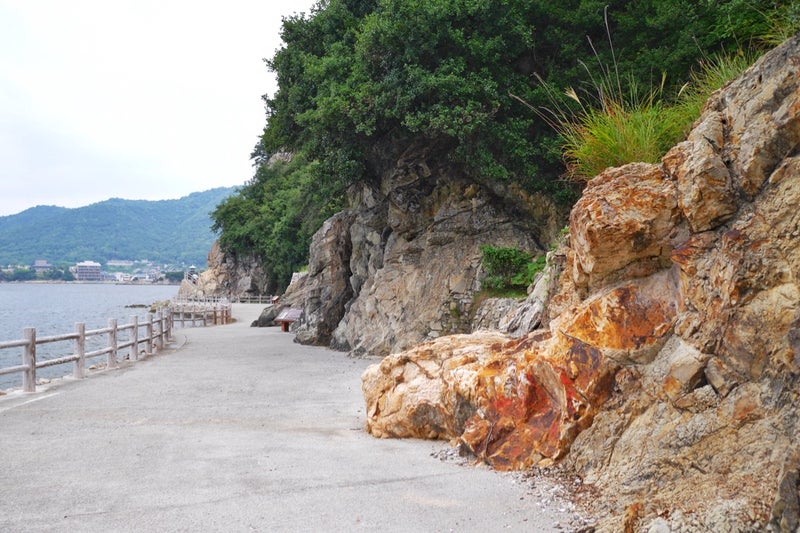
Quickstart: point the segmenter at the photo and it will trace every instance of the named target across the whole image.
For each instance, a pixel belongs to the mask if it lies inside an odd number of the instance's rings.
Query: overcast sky
[[[81,206],[114,197],[129,199],[169,199],[216,187],[241,185],[253,176],[249,156],[266,121],[261,95],[276,91],[274,78],[263,63],[281,45],[279,34],[282,16],[309,11],[315,0],[227,0],[223,2],[180,0],[0,0],[0,217],[38,205]]]

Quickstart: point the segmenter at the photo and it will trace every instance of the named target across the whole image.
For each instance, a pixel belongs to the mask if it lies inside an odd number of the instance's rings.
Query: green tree
[[[268,122],[254,154],[260,160],[282,150],[303,150],[321,165],[321,177],[346,183],[376,178],[384,167],[375,146],[394,146],[399,154],[412,142],[441,148],[443,158],[461,166],[477,180],[515,180],[531,190],[559,191],[565,187],[558,179],[562,169],[554,133],[519,100],[536,107],[549,105],[547,91],[537,83],[534,74],[554,87],[564,88],[588,82],[592,69],[615,68],[631,74],[633,82],[646,86],[666,73],[668,87],[678,87],[688,80],[689,71],[707,51],[730,49],[748,28],[749,20],[770,2],[754,0],[746,15],[732,8],[742,0],[695,2],[688,0],[566,0],[558,3],[547,0],[396,0],[362,1],[331,0],[319,3],[310,15],[285,19],[282,35],[285,44],[267,64],[276,74],[280,88],[274,97],[267,97]],[[618,46],[609,46],[609,33]]]
[[[212,214],[214,231],[220,231],[220,245],[226,251],[235,255],[254,255],[262,259],[265,271],[275,285],[266,289],[271,292],[278,292],[287,286],[293,272],[306,264],[311,237],[324,221],[342,207],[343,196],[336,183],[320,177],[320,163],[310,163],[301,155],[297,155],[288,162],[264,163],[258,166],[254,178],[232,196],[221,203]]]
[[[11,273],[7,275],[7,281],[30,281],[36,279],[36,273],[33,269],[29,268],[15,268]]]
[[[344,204],[343,192],[350,183],[379,179],[409,147],[423,146],[440,159],[478,182],[513,181],[530,191],[543,191],[567,202],[575,196],[576,186],[560,179],[564,169],[557,133],[529,108],[548,107],[553,92],[575,87],[580,93],[596,91],[591,76],[604,76],[611,69],[626,74],[615,78],[622,84],[647,87],[666,75],[665,95],[684,84],[699,59],[712,52],[731,50],[764,28],[765,15],[790,5],[787,1],[747,0],[562,0],[321,0],[308,14],[285,18],[281,35],[285,45],[265,63],[277,76],[278,92],[265,96],[267,123],[252,155],[257,167],[254,177],[235,195],[219,205],[212,216],[222,247],[234,254],[258,254],[280,288],[286,284],[292,271],[306,262],[307,243],[324,219]],[[296,154],[291,163],[271,165],[267,162],[282,151]]]

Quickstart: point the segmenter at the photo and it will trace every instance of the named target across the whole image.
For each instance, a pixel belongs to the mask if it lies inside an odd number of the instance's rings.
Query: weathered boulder
[[[368,408],[368,430],[377,436],[424,436],[430,438],[460,438],[462,443],[484,461],[500,469],[516,469],[530,466],[545,458],[558,459],[566,453],[576,434],[590,424],[598,408],[611,393],[610,384],[619,362],[650,360],[665,342],[675,318],[676,308],[670,289],[675,284],[668,273],[662,273],[607,290],[586,301],[581,307],[553,322],[549,332],[542,331],[517,340],[491,332],[477,332],[470,336],[449,336],[387,358],[365,372],[361,380]],[[473,413],[464,421],[464,413]]]
[[[275,325],[274,320],[278,315],[282,309],[282,305],[276,305],[270,304],[265,307],[258,318],[251,323],[251,327],[270,327]]]
[[[534,282],[526,299],[516,304],[511,310],[501,317],[496,328],[515,337],[523,336],[537,329],[542,323],[543,314],[552,290],[552,283],[556,270],[552,265],[545,268],[538,276]]]
[[[574,254],[572,277],[576,284],[593,289],[621,279],[648,275],[665,267],[669,262],[671,248],[680,214],[674,184],[664,173],[660,166],[635,163],[619,168],[609,169],[590,181],[571,213],[570,220],[571,247]]]
[[[723,118],[721,113],[707,113],[705,118],[690,134],[688,139],[674,148],[664,157],[663,161],[666,171],[676,180],[678,192],[678,203],[693,232],[707,231],[717,227],[731,217],[737,208],[730,173],[719,152],[720,147],[723,146]]]
[[[482,331],[469,335],[452,335],[424,343],[402,354],[391,355],[384,358],[381,363],[369,366],[362,379],[362,387],[367,403],[367,430],[376,437],[407,437],[452,439],[462,434],[466,420],[476,411],[475,397],[469,395],[475,388],[474,383],[477,378],[477,371],[491,356],[496,346],[506,344],[509,340],[508,336],[495,332]]]
[[[593,180],[572,212],[562,272],[542,314],[544,329],[516,340],[486,331],[457,339],[443,338],[389,358],[364,372],[363,383],[368,409],[368,429],[375,434],[456,438],[480,459],[499,468],[523,468],[556,460],[594,490],[599,531],[795,531],[800,523],[800,415],[800,102],[800,35],[761,58],[744,75],[713,95],[687,141],[674,148],[659,166],[638,164],[608,170]],[[391,413],[390,431],[383,414]]]
[[[542,326],[549,301],[555,290],[557,280],[560,274],[561,265],[555,260],[556,255],[552,251],[548,256],[548,263],[542,272],[538,273],[534,282],[528,289],[528,296],[522,300],[514,298],[489,298],[480,303],[475,311],[470,326],[472,331],[477,331],[483,329],[494,329],[508,334],[513,337],[522,337]]]
[[[297,341],[302,343],[329,345],[333,332],[344,313],[345,305],[351,298],[349,259],[351,254],[350,228],[354,217],[350,212],[341,212],[327,220],[312,238],[311,248],[316,251],[311,256],[303,288],[302,305],[296,305],[304,310],[302,317],[293,326]],[[282,300],[285,305],[292,300],[292,291],[287,291],[289,297]]]
[[[521,303],[519,299],[508,297],[491,297],[475,303],[476,308],[473,317],[470,322],[471,331],[490,330],[494,330],[503,331],[499,324],[503,321],[506,321],[510,315],[515,315],[520,312]]]

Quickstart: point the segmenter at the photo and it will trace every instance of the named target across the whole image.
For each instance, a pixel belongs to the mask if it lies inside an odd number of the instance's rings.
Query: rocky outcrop
[[[800,415],[800,154],[800,35],[760,59],[751,69],[712,97],[687,140],[670,151],[659,165],[634,164],[606,171],[591,181],[570,215],[570,239],[560,251],[564,269],[542,315],[544,328],[516,339],[496,331],[441,338],[387,358],[363,373],[369,432],[377,436],[408,436],[454,439],[480,459],[502,470],[557,463],[597,491],[594,500],[600,531],[796,531],[800,522]]]
[[[192,298],[222,297],[236,299],[241,297],[267,295],[271,281],[264,271],[260,260],[253,256],[245,257],[233,256],[222,251],[217,240],[215,241],[208,255],[207,261],[208,267],[204,272],[200,273],[198,279],[193,282],[185,280],[179,290],[179,295]]]
[[[349,281],[350,277],[349,259],[352,253],[350,230],[354,216],[348,212],[342,212],[327,220],[312,238],[311,249],[317,251],[311,255],[307,273],[302,284],[302,291],[298,289],[298,282],[291,287],[284,299],[284,305],[296,302],[295,307],[302,307],[304,311],[302,317],[293,327],[297,341],[306,344],[329,345],[333,333],[345,311],[345,305],[352,297],[352,289]],[[299,298],[291,296],[302,292],[302,304]]]
[[[274,321],[280,313],[282,306],[278,304],[268,304],[262,311],[258,318],[251,323],[251,327],[270,327],[276,325]]]
[[[514,197],[501,197],[491,188],[469,180],[449,163],[439,163],[435,149],[411,146],[401,155],[380,155],[395,162],[376,184],[362,183],[350,189],[351,208],[327,221],[314,237],[311,248],[308,279],[301,290],[288,290],[284,301],[301,299],[304,315],[296,330],[298,341],[311,344],[323,344],[358,355],[385,355],[442,335],[471,331],[474,293],[478,290],[481,271],[481,245],[512,246],[534,252],[542,252],[542,243],[553,240],[565,217],[559,218],[558,210],[541,197],[528,196],[517,189],[502,191]]]

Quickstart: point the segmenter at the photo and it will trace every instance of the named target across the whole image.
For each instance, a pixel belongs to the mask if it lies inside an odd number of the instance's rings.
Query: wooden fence
[[[80,379],[85,377],[86,360],[105,355],[107,368],[115,368],[119,366],[118,356],[127,348],[128,350],[126,358],[130,361],[137,361],[141,355],[147,356],[156,353],[172,340],[173,329],[177,324],[184,328],[187,323],[192,326],[215,324],[228,324],[231,320],[231,308],[229,304],[219,303],[212,305],[202,305],[195,302],[189,307],[182,305],[171,305],[148,314],[145,320],[140,322],[138,316],[131,316],[129,324],[119,325],[116,318],[109,319],[107,328],[86,331],[85,323],[75,323],[75,332],[58,335],[37,337],[35,328],[24,328],[22,339],[0,342],[0,350],[18,348],[22,348],[22,364],[10,367],[0,368],[0,375],[23,373],[23,392],[35,392],[37,379],[36,374],[37,369],[74,362],[73,377]],[[37,346],[68,341],[73,342],[73,354],[41,360],[37,360]],[[87,339],[99,338],[101,342],[104,335],[106,339],[105,347],[86,352]],[[140,331],[144,327],[144,334]]]
[[[218,302],[229,303],[265,304],[272,304],[275,297],[272,295],[240,295],[242,296],[222,297],[205,297],[183,296],[173,301],[173,303],[178,302],[187,303],[198,302],[206,304],[214,303]]]
[[[225,301],[180,301],[176,300],[170,305],[172,321],[182,327],[186,327],[187,323],[191,326],[223,325],[231,322],[231,305]]]
[[[270,295],[258,295],[256,296],[239,296],[234,298],[234,303],[266,304],[269,304],[273,302],[274,296]]]

